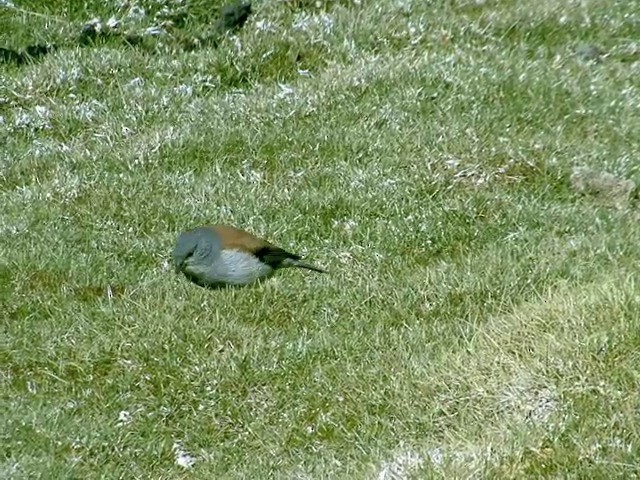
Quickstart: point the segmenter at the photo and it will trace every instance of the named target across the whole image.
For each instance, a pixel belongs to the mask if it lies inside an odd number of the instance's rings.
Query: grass
[[[640,299],[636,276],[640,253],[639,209],[633,198],[614,202],[573,191],[570,177],[574,168],[585,168],[640,182],[638,1],[518,2],[511,0],[443,2],[258,2],[246,27],[217,46],[184,52],[175,38],[204,30],[215,14],[202,2],[185,2],[190,15],[184,27],[138,49],[107,41],[81,48],[73,40],[86,20],[116,16],[129,28],[148,28],[162,7],[175,8],[176,2],[139,2],[146,16],[129,19],[130,8],[96,0],[79,4],[15,1],[15,8],[0,5],[0,45],[22,50],[32,42],[57,42],[60,49],[26,66],[0,65],[0,270],[2,398],[0,475],[7,478],[631,478],[640,474],[639,377]],[[207,222],[226,222],[251,230],[330,269],[329,277],[289,270],[254,288],[214,292],[198,289],[170,271],[170,252],[179,231]],[[599,44],[608,54],[602,62],[585,61],[573,54],[578,44]]]

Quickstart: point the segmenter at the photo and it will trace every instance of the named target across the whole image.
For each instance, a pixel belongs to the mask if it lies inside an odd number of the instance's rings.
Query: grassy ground
[[[59,50],[28,66],[0,65],[0,285],[2,397],[0,475],[4,478],[631,478],[640,474],[640,297],[637,274],[640,257],[640,210],[634,200],[611,189],[580,195],[572,188],[571,173],[576,166],[640,181],[640,1],[415,1],[257,2],[247,26],[218,45],[185,52],[174,39],[201,32],[212,21],[205,2],[184,2],[190,15],[180,30],[136,49],[111,41],[81,48],[71,41],[88,19],[114,15],[130,28],[148,28],[164,5],[170,10],[180,2],[140,2],[144,15],[122,2],[68,2],[0,1],[0,46],[22,49],[34,42],[58,42]],[[329,277],[290,270],[255,288],[213,292],[195,287],[169,270],[170,251],[179,231],[206,222],[228,222],[262,235],[330,269]],[[606,54],[599,62],[575,54],[583,45],[599,45]]]

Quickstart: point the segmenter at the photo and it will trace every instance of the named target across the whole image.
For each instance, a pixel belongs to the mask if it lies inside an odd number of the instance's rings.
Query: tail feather
[[[320,273],[328,273],[327,271],[304,261],[303,260],[290,258],[291,259],[287,259],[286,263],[287,264],[283,266],[288,266],[306,269],[314,271]]]

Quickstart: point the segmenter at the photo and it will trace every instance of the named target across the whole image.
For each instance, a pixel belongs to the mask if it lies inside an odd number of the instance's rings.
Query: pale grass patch
[[[601,305],[609,305],[612,313],[624,307],[620,302],[625,294],[635,291],[632,277],[613,275],[578,288],[560,283],[536,299],[514,307],[510,313],[492,318],[479,327],[463,351],[449,355],[437,366],[426,367],[425,377],[443,391],[436,403],[447,406],[463,401],[466,419],[483,428],[468,430],[464,424],[448,432],[449,441],[427,450],[427,457],[433,459],[435,450],[437,459],[430,465],[444,474],[478,475],[490,463],[498,466],[507,456],[533,448],[547,436],[563,430],[570,416],[559,397],[577,388],[598,389],[603,396],[613,399],[617,396],[605,378],[585,378],[582,372],[589,370],[589,358],[578,355],[587,341],[599,332],[618,331],[623,327],[615,318],[592,313]],[[585,446],[587,455],[597,457],[601,447],[592,444]],[[615,448],[629,449],[614,439]],[[464,392],[464,399],[459,398],[457,392]],[[559,381],[550,375],[565,379]]]
[[[172,449],[174,453],[175,457],[175,464],[184,469],[190,469],[196,464],[196,459],[184,449],[181,442],[174,442]]]
[[[301,12],[296,14],[293,19],[292,28],[295,30],[301,30],[311,35],[315,33],[325,34],[330,34],[333,28],[335,21],[332,15],[326,13],[316,14],[309,14],[305,12]],[[320,39],[310,40],[313,41],[317,41]]]
[[[401,454],[389,461],[383,463],[377,476],[377,480],[406,480],[413,477],[410,476],[414,471],[424,463],[424,459],[414,452],[409,451]]]

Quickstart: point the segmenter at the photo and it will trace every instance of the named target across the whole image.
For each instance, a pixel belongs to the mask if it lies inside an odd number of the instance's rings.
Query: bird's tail
[[[289,258],[283,262],[283,266],[290,267],[294,267],[306,269],[314,271],[320,273],[329,273],[323,269],[299,259]]]

